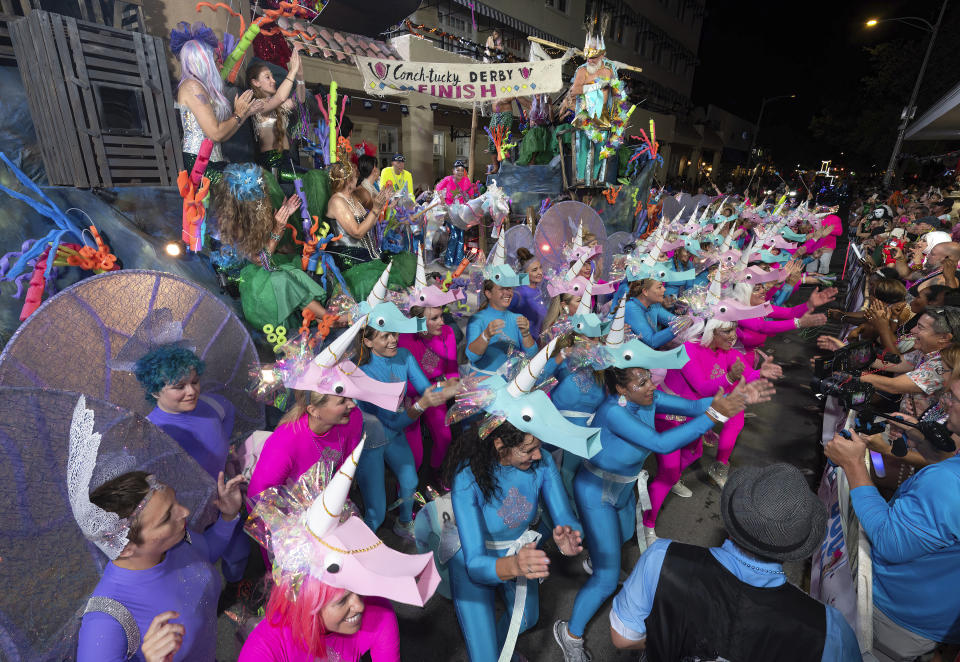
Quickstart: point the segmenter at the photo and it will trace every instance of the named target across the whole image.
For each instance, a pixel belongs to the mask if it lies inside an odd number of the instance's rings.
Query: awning
[[[908,127],[904,137],[908,140],[925,140],[960,139],[960,84],[958,84]]]
[[[568,47],[573,45],[566,41],[536,28],[511,16],[482,3],[474,0],[454,0],[456,3],[473,10],[477,13],[500,23],[505,26],[509,27],[516,31],[529,36],[533,36],[560,44]]]

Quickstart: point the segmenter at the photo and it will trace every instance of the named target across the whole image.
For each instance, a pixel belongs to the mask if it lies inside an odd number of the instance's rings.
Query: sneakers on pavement
[[[554,637],[561,649],[564,657],[564,662],[590,662],[592,658],[585,648],[584,638],[578,639],[569,634],[567,621],[559,620],[554,623],[553,629]]]
[[[686,486],[680,479],[678,482],[674,484],[670,491],[675,495],[682,498],[689,498],[693,496],[692,490]]]
[[[724,487],[728,477],[729,467],[718,461],[712,464],[706,471],[708,476],[722,489]]]

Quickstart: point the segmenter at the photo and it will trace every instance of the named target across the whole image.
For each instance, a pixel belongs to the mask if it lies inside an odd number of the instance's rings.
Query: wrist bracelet
[[[486,335],[486,331],[484,330],[480,333],[481,336],[485,342],[489,342],[490,340],[490,338]]]
[[[238,114],[234,114],[234,118],[237,122],[238,124],[242,124],[243,121],[240,115]]]
[[[278,241],[282,238],[282,234],[278,234],[273,232],[271,232],[270,237],[273,241]]]
[[[424,412],[424,409],[420,404],[419,402],[414,402],[411,408],[417,411],[421,414],[425,413]]]
[[[721,414],[712,406],[709,406],[705,413],[709,416],[715,419],[720,423],[726,423],[730,418]]]
[[[794,318],[794,324],[796,329],[800,329],[801,327],[800,322],[800,318]]]

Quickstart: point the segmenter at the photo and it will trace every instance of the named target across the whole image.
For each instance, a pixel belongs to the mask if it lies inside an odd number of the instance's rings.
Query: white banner
[[[468,64],[412,62],[354,56],[364,81],[363,90],[374,95],[420,93],[450,103],[469,104],[506,98],[556,92],[562,89],[562,58],[539,62],[524,62],[500,64]]]

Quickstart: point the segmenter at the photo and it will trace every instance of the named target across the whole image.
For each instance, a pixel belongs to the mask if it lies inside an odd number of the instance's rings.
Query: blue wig
[[[148,401],[155,402],[154,393],[158,393],[165,386],[176,383],[188,375],[193,368],[198,376],[204,372],[205,364],[194,352],[177,344],[170,344],[157,347],[149,352],[137,361],[134,371],[136,377],[145,391],[145,396]]]

